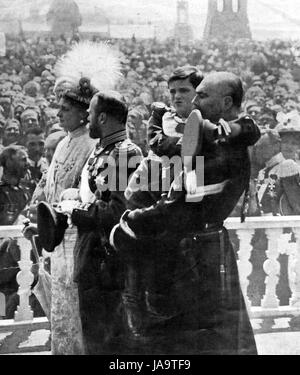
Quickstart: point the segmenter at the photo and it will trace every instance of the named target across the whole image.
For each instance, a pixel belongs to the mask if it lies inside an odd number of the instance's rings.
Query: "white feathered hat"
[[[109,92],[115,89],[116,85],[122,76],[121,71],[121,65],[119,53],[103,41],[98,43],[87,41],[83,41],[73,45],[72,49],[66,53],[63,57],[59,59],[55,66],[54,71],[56,77],[56,81],[54,91],[58,97],[65,96],[87,107],[94,94],[99,91],[104,93]]]

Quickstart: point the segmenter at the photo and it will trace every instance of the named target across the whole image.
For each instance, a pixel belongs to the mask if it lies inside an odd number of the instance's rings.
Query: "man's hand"
[[[26,239],[31,241],[33,236],[38,234],[37,226],[36,225],[31,223],[29,219],[26,219],[23,221],[24,227],[22,230],[23,235]]]
[[[61,194],[59,200],[60,202],[68,200],[76,201],[80,201],[81,200],[80,197],[79,189],[71,188],[64,190]]]
[[[71,200],[64,200],[59,203],[55,208],[56,211],[63,214],[70,216],[72,215],[73,210],[80,207],[81,203],[81,202],[77,200],[73,200],[69,199]]]

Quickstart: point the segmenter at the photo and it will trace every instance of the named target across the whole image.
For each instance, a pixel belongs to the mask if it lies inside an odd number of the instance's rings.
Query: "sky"
[[[255,37],[263,32],[268,32],[274,36],[281,35],[287,37],[300,37],[300,0],[248,0],[248,10],[250,25]],[[82,13],[88,12],[92,12],[95,6],[102,8],[108,16],[132,18],[141,21],[149,21],[159,23],[163,22],[167,25],[173,25],[176,21],[176,0],[76,0]],[[45,13],[52,0],[0,0],[0,5],[2,9],[10,9],[13,14],[25,16],[34,2]],[[188,0],[190,11],[190,21],[196,35],[201,34],[205,24],[208,0]],[[269,5],[273,9],[268,8]]]

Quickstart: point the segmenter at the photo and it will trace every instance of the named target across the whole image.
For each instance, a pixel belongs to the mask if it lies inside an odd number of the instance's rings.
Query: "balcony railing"
[[[287,318],[297,322],[297,316],[300,321],[300,216],[274,217],[267,216],[247,218],[245,223],[241,224],[239,218],[231,218],[226,221],[225,225],[229,231],[236,239],[237,260],[241,285],[251,319],[255,324],[254,329],[260,330],[264,327],[272,328],[276,318]],[[1,333],[17,330],[25,327],[33,332],[35,323],[38,328],[49,329],[50,325],[46,318],[34,318],[29,299],[31,292],[31,286],[34,280],[32,272],[32,262],[30,258],[31,243],[22,236],[22,226],[5,226],[0,228],[0,239],[10,237],[16,239],[21,250],[21,258],[18,263],[20,270],[17,276],[17,282],[19,286],[18,293],[20,298],[19,305],[12,321],[0,320],[0,353],[4,351],[1,345]],[[261,267],[266,275],[264,281],[264,294],[261,299],[260,305],[255,305],[248,292],[252,282],[256,282],[251,279],[253,268],[251,256],[255,246],[252,240],[257,229],[266,235],[266,248],[260,251],[264,252],[265,259]],[[291,291],[291,296],[287,304],[281,304],[277,291],[281,268],[278,258],[280,254],[285,254],[288,258],[288,280],[286,285]],[[4,316],[4,298],[0,294],[0,315]],[[75,229],[70,229],[68,239],[77,235]],[[292,328],[288,325],[287,330]],[[267,321],[267,325],[263,323]]]

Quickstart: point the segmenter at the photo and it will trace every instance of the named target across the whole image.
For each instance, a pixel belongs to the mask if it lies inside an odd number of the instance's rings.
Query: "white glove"
[[[74,209],[79,208],[79,207],[81,204],[81,202],[77,200],[64,200],[60,202],[55,209],[58,212],[66,215],[71,216]]]
[[[185,187],[188,194],[192,195],[196,193],[197,189],[197,176],[195,170],[193,170],[185,174]]]
[[[65,201],[68,200],[76,201],[80,201],[80,197],[79,190],[80,189],[71,188],[64,190],[60,195],[59,202]]]

